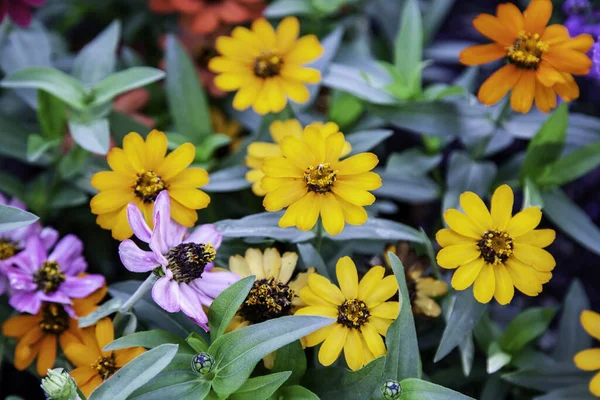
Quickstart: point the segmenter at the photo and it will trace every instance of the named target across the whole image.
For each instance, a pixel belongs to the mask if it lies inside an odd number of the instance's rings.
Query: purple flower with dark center
[[[149,228],[137,206],[131,202],[127,208],[128,220],[134,234],[139,240],[148,243],[151,251],[143,251],[130,239],[124,240],[119,247],[120,260],[129,271],[142,273],[151,271],[159,277],[152,289],[152,296],[155,302],[169,313],[181,311],[208,332],[208,318],[202,306],[210,306],[215,298],[225,289],[240,278],[237,275],[228,271],[215,269],[213,262],[218,248],[222,241],[222,235],[215,226],[209,224],[200,226],[187,235],[187,228],[170,219],[170,200],[167,191],[162,191],[155,201],[153,218],[154,230]]]
[[[7,14],[17,25],[24,27],[28,26],[31,23],[32,15],[31,7],[38,7],[44,4],[46,0],[0,0],[0,23]]]
[[[87,269],[87,264],[82,255],[83,244],[75,235],[69,234],[60,240],[49,255],[39,234],[28,237],[22,255],[11,260],[11,265],[5,267],[11,288],[10,305],[20,312],[26,312],[32,314],[37,314],[43,302],[52,302],[67,305],[72,304],[71,298],[79,299],[86,297],[103,286],[105,281],[103,276],[95,274],[80,275]]]
[[[6,266],[10,265],[16,258],[24,256],[25,241],[31,236],[37,234],[39,235],[45,248],[49,249],[55,244],[58,237],[58,232],[51,228],[44,228],[37,222],[30,225],[16,229],[4,232],[0,232],[0,295],[4,293],[9,287],[8,279],[6,275]],[[14,198],[9,201],[0,193],[0,204],[15,207],[26,211],[25,205],[20,201]]]

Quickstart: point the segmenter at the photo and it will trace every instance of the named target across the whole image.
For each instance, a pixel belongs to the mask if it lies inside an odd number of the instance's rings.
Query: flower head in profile
[[[171,217],[180,224],[190,227],[197,221],[197,210],[207,207],[210,202],[210,197],[198,188],[209,182],[208,172],[201,168],[189,168],[195,157],[195,147],[190,143],[185,143],[167,155],[167,137],[163,132],[152,130],[145,140],[138,134],[134,132],[127,134],[123,141],[123,148],[112,148],[107,155],[107,161],[112,171],[101,171],[92,176],[91,185],[100,191],[92,198],[90,204],[92,213],[98,215],[97,222],[102,228],[111,230],[114,239],[123,240],[131,237],[132,233],[127,217],[127,204],[132,203],[141,210],[148,226],[152,228],[154,204],[159,194],[164,191],[171,197]]]
[[[77,392],[77,386],[74,380],[70,377],[69,373],[63,370],[63,368],[49,369],[48,372],[47,377],[42,379],[41,386],[42,390],[43,390],[47,400],[79,400],[80,398]]]
[[[587,371],[598,371],[589,383],[589,389],[592,394],[597,397],[600,397],[600,348],[582,350],[574,356],[574,362],[578,368]],[[586,332],[597,340],[600,340],[600,314],[589,310],[584,310],[580,317],[581,323]]]
[[[279,112],[285,108],[288,98],[297,103],[308,102],[310,95],[306,85],[320,83],[321,75],[318,70],[302,66],[313,61],[323,54],[323,49],[316,36],[308,35],[298,39],[299,31],[299,20],[294,17],[287,17],[281,21],[276,31],[264,17],[254,21],[250,29],[238,26],[232,32],[231,37],[221,36],[216,40],[216,48],[220,55],[209,62],[209,68],[214,72],[219,74],[215,79],[216,86],[225,91],[237,91],[233,101],[233,107],[238,110],[244,110],[252,106],[255,112],[262,115]]]
[[[105,297],[107,290],[105,285],[84,299],[74,299],[72,306],[55,303],[43,303],[37,315],[19,315],[8,319],[2,326],[2,332],[4,336],[17,339],[14,357],[14,365],[17,370],[22,371],[28,368],[37,357],[36,370],[39,375],[45,376],[48,370],[53,367],[56,360],[57,342],[63,350],[72,340],[83,340],[82,332],[78,327],[77,318],[85,316],[97,309],[97,304]]]
[[[119,350],[109,351],[101,350],[108,344],[114,340],[114,327],[112,321],[108,318],[104,318],[94,326],[81,329],[81,335],[76,338],[71,338],[63,349],[67,358],[76,368],[69,372],[82,392],[86,397],[90,396],[91,392],[109,378],[122,367],[136,357],[145,352],[145,348],[133,347]]]
[[[452,278],[452,287],[457,290],[464,290],[473,285],[475,298],[481,303],[487,303],[494,297],[499,304],[504,305],[510,303],[514,295],[514,288],[529,296],[537,296],[542,290],[542,285],[550,281],[556,263],[552,255],[544,249],[555,240],[555,232],[550,229],[535,229],[541,221],[542,213],[538,207],[529,207],[512,216],[514,198],[512,190],[508,185],[501,185],[493,194],[490,212],[483,202],[475,193],[465,192],[460,197],[460,203],[464,213],[454,209],[447,210],[443,217],[450,228],[438,231],[436,238],[442,248],[437,255],[437,262],[442,268],[457,269]]]
[[[236,151],[240,146],[242,142],[242,138],[240,135],[242,131],[242,126],[236,121],[228,118],[222,110],[214,106],[210,107],[211,122],[215,133],[225,134],[227,136],[231,139],[230,147],[232,151]]]
[[[261,180],[265,175],[261,170],[264,160],[269,157],[283,156],[281,149],[281,143],[285,137],[291,136],[301,140],[303,135],[303,128],[299,121],[294,119],[283,121],[276,120],[269,126],[270,134],[275,143],[265,142],[254,142],[249,145],[247,150],[246,165],[251,169],[246,175],[246,179],[252,183],[252,192],[258,196],[263,196],[267,193],[261,187]],[[339,132],[339,126],[331,121],[325,124],[320,122],[316,122],[309,125],[319,128],[324,136],[328,137],[332,134]],[[352,150],[350,143],[346,141],[343,149],[341,155],[343,157],[349,154]]]
[[[213,262],[222,240],[222,234],[212,225],[201,225],[188,235],[187,228],[171,219],[171,203],[168,193],[164,192],[157,195],[153,218],[153,230],[149,227],[139,209],[133,204],[127,205],[127,215],[134,234],[140,241],[149,244],[150,251],[141,250],[130,238],[119,244],[119,255],[124,266],[130,271],[142,273],[151,271],[159,277],[152,289],[152,296],[156,303],[168,312],[176,312],[181,311],[204,329],[208,331],[208,318],[202,306],[209,306],[222,291],[238,279],[237,275],[227,271],[215,271]]]
[[[393,275],[384,278],[385,268],[381,266],[376,266],[370,269],[359,283],[356,265],[349,257],[343,257],[338,260],[336,267],[336,274],[340,287],[335,286],[326,278],[317,274],[311,274],[308,278],[308,285],[300,291],[300,299],[308,306],[298,310],[294,315],[317,315],[336,319],[335,322],[305,337],[306,345],[311,348],[323,342],[318,354],[318,361],[325,366],[329,366],[338,358],[343,350],[346,361],[351,370],[358,370],[375,358],[386,354],[386,346],[381,336],[385,336],[390,325],[399,314],[399,301],[386,301],[399,291],[396,279]]]
[[[31,23],[32,17],[32,12],[31,7],[39,7],[43,5],[46,0],[0,0],[0,24],[7,15],[18,25],[22,27],[26,27]]]
[[[82,255],[83,244],[75,235],[69,234],[60,240],[49,255],[40,236],[35,234],[27,239],[23,255],[12,259],[11,266],[4,266],[11,288],[9,304],[18,311],[33,314],[38,314],[43,302],[50,302],[71,305],[73,299],[81,299],[86,297],[103,286],[105,282],[103,275],[93,274],[83,274],[87,268],[87,263]]]
[[[527,113],[535,100],[536,107],[546,113],[557,106],[556,94],[566,101],[570,101],[579,97],[579,88],[572,75],[587,75],[593,63],[586,54],[594,43],[593,37],[586,34],[571,38],[566,27],[558,24],[547,26],[551,16],[553,7],[551,0],[532,0],[527,8],[522,14],[513,3],[499,4],[497,10],[497,16],[482,13],[472,23],[479,32],[495,43],[472,46],[462,51],[459,60],[466,65],[479,65],[505,58],[507,63],[490,77],[481,87],[478,94],[479,101],[487,105],[497,104],[512,89],[510,100],[512,108],[518,112]]]
[[[320,214],[325,231],[331,235],[339,234],[344,229],[345,223],[356,225],[364,224],[368,217],[363,207],[374,203],[376,197],[368,191],[378,189],[382,184],[380,176],[374,172],[370,172],[378,163],[378,158],[372,153],[361,153],[339,161],[347,145],[342,132],[330,133],[327,124],[321,126],[311,125],[306,127],[301,138],[290,136],[283,138],[280,147],[282,156],[269,157],[264,160],[262,170],[265,175],[261,181],[261,188],[267,193],[262,203],[267,211],[273,212],[288,208],[279,222],[280,227],[296,226],[299,230],[309,230],[314,227]]]

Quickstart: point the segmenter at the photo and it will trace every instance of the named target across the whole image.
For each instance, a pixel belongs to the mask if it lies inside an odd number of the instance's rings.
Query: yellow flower
[[[279,221],[279,227],[297,226],[299,230],[309,230],[314,227],[320,214],[324,228],[330,235],[340,234],[346,222],[352,225],[360,225],[365,223],[368,216],[363,206],[372,205],[376,198],[369,191],[381,187],[381,179],[379,175],[371,171],[378,163],[378,157],[371,153],[361,153],[340,161],[341,156],[346,145],[343,133],[339,132],[328,134],[327,125],[319,126],[312,125],[305,128],[301,139],[293,136],[284,137],[280,146],[283,156],[265,158],[262,169],[265,174],[261,181],[261,188],[267,192],[263,204],[266,210],[272,212],[288,207],[284,215]]]
[[[248,154],[246,158],[246,164],[251,170],[245,175],[248,181],[253,183],[252,190],[257,196],[263,196],[267,193],[262,189],[260,183],[265,174],[261,170],[264,161],[267,157],[282,156],[281,143],[285,137],[292,136],[302,140],[303,130],[299,120],[293,119],[284,121],[274,121],[270,126],[270,134],[275,143],[263,142],[257,142],[251,143],[248,147]],[[310,125],[321,129],[322,133],[327,137],[339,131],[339,126],[331,121],[325,124],[319,122],[315,122]],[[351,146],[346,140],[341,156],[345,156],[351,152]]]
[[[216,41],[216,48],[221,56],[212,58],[209,63],[209,70],[219,74],[214,81],[218,88],[225,91],[238,91],[233,100],[233,107],[238,110],[244,110],[252,106],[255,112],[262,115],[272,112],[280,112],[286,107],[288,97],[296,103],[308,102],[310,95],[306,85],[320,83],[321,75],[318,70],[302,66],[313,61],[323,54],[323,49],[316,35],[308,35],[298,39],[300,29],[298,19],[294,17],[284,18],[275,31],[268,21],[263,18],[254,21],[250,30],[243,27],[236,27],[232,32],[231,37],[221,36]]]
[[[22,371],[28,368],[37,356],[36,371],[41,376],[46,376],[47,370],[53,368],[56,359],[57,347],[57,342],[63,350],[68,346],[72,337],[82,338],[83,332],[79,329],[77,320],[70,317],[63,305],[56,303],[43,303],[38,315],[21,315],[10,318],[2,325],[2,334],[7,337],[16,338],[17,342],[14,359],[14,365],[17,370]],[[77,316],[82,317],[87,315],[98,308],[97,304],[105,297],[107,290],[106,285],[84,299],[73,299],[73,310]]]
[[[578,368],[587,371],[595,371],[600,370],[600,348],[596,348],[594,349],[587,349],[582,351],[575,355],[574,360],[575,363]],[[584,310],[580,317],[581,323],[586,332],[593,336],[596,340],[600,340],[600,314],[589,310]],[[589,387],[590,392],[596,397],[600,397],[600,372],[597,372],[590,382]]]
[[[437,255],[437,263],[444,268],[457,269],[452,278],[452,287],[457,290],[464,290],[474,284],[474,296],[480,303],[488,303],[493,297],[502,305],[510,303],[514,295],[514,287],[528,296],[537,296],[542,290],[542,285],[549,281],[556,263],[552,255],[543,249],[555,240],[555,232],[550,229],[535,229],[541,221],[542,213],[538,207],[530,207],[512,216],[514,198],[512,190],[508,185],[501,185],[493,194],[490,213],[484,203],[475,193],[465,192],[460,197],[460,204],[466,215],[455,209],[449,209],[444,214],[444,218],[450,229],[441,229],[436,236],[438,243],[443,247]]]
[[[112,230],[113,237],[118,240],[125,240],[133,234],[127,219],[127,204],[134,202],[142,212],[149,227],[153,229],[153,214],[154,202],[160,191],[167,190],[171,199],[171,216],[176,222],[189,227],[193,226],[198,217],[196,210],[204,208],[210,203],[210,197],[205,193],[197,189],[209,182],[208,173],[202,168],[188,168],[195,158],[195,147],[190,143],[184,143],[167,156],[167,136],[156,129],[148,134],[146,141],[138,134],[133,132],[125,136],[122,149],[116,147],[110,150],[107,156],[107,161],[112,171],[101,171],[92,176],[91,185],[100,191],[92,198],[90,204],[92,213],[98,215],[97,222],[104,229]]]
[[[337,319],[335,322],[305,337],[306,345],[312,347],[324,342],[319,350],[318,357],[320,363],[325,366],[331,365],[340,355],[343,349],[346,361],[351,370],[358,370],[375,358],[386,354],[386,348],[383,339],[390,325],[399,313],[399,302],[395,301],[385,302],[399,290],[395,276],[384,277],[385,269],[381,266],[372,267],[359,283],[356,266],[349,257],[341,257],[336,266],[336,275],[341,288],[336,287],[326,278],[315,273],[308,277],[308,286],[300,291],[300,299],[309,305],[297,311],[294,315],[317,315]]]
[[[214,132],[224,134],[231,138],[230,147],[233,151],[237,150],[241,143],[241,139],[240,134],[242,130],[242,127],[237,121],[228,119],[224,112],[215,106],[211,106],[210,109],[211,120]]]
[[[301,289],[307,285],[308,276],[314,272],[314,268],[310,268],[305,272],[299,273],[294,281],[289,282],[295,270],[299,255],[293,252],[285,252],[282,257],[276,248],[266,248],[264,254],[258,249],[248,249],[243,257],[239,255],[231,256],[229,260],[229,269],[242,278],[253,275],[257,277],[247,298],[226,330],[231,331],[257,323],[287,315],[291,315],[296,308],[306,305],[297,297]],[[276,353],[271,353],[263,359],[266,368],[272,369]]]
[[[114,329],[112,321],[108,317],[97,322],[95,326],[82,329],[82,334],[81,338],[72,338],[67,346],[63,350],[67,358],[77,367],[70,372],[70,374],[86,397],[95,389],[122,367],[137,356],[145,352],[144,348],[136,347],[112,351],[105,351],[101,350],[108,344],[114,340]]]

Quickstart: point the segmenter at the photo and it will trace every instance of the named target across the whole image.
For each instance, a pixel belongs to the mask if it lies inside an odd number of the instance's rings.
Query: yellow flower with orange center
[[[182,225],[190,227],[194,225],[198,218],[196,210],[207,207],[210,202],[210,197],[198,188],[209,183],[208,173],[203,168],[189,168],[195,157],[195,147],[190,143],[183,144],[167,155],[167,136],[162,132],[154,130],[147,135],[146,141],[138,134],[134,132],[127,134],[123,141],[123,148],[112,148],[107,155],[107,161],[112,171],[104,171],[94,174],[91,179],[91,185],[100,191],[92,198],[90,204],[92,213],[98,215],[96,222],[103,228],[111,230],[114,238],[121,241],[131,237],[132,233],[127,217],[127,205],[132,202],[141,210],[149,227],[153,229],[153,216],[154,202],[161,191],[167,191],[170,198],[171,217]]]
[[[592,394],[597,397],[600,397],[600,348],[582,350],[574,356],[574,362],[578,368],[587,371],[598,371],[589,383],[589,389]],[[597,340],[600,340],[600,314],[589,310],[584,310],[580,317],[581,323],[586,332]]]
[[[487,105],[494,105],[512,90],[510,101],[513,109],[518,112],[527,113],[530,109],[534,100],[537,107],[544,112],[549,112],[557,105],[556,94],[566,101],[570,101],[579,97],[579,88],[572,75],[587,75],[593,63],[586,54],[595,42],[589,34],[583,34],[571,39],[565,26],[557,24],[547,26],[551,16],[553,7],[551,0],[532,0],[522,14],[514,4],[508,3],[498,5],[497,15],[482,14],[474,19],[473,25],[482,34],[495,42],[491,44],[471,46],[460,53],[460,61],[466,65],[480,65],[504,58],[507,63],[490,77],[481,87],[478,94],[479,101]]]
[[[263,196],[267,193],[261,187],[260,182],[265,175],[261,170],[264,160],[268,157],[282,156],[281,143],[285,137],[292,136],[302,140],[303,132],[303,128],[299,121],[294,119],[283,121],[275,121],[269,126],[270,133],[274,143],[264,142],[255,142],[250,144],[247,150],[246,165],[251,169],[246,175],[246,179],[253,184],[252,189],[253,193],[259,196]],[[316,122],[309,125],[319,128],[325,137],[335,133],[339,132],[339,126],[331,121],[325,124],[320,122]],[[342,158],[350,153],[352,148],[349,142],[346,141],[341,154]]]
[[[233,101],[233,107],[238,110],[244,110],[252,106],[255,112],[262,115],[282,111],[286,106],[288,97],[293,101],[299,103],[308,102],[310,95],[306,85],[320,83],[321,75],[318,70],[302,66],[313,61],[323,54],[323,49],[316,35],[309,35],[298,38],[300,28],[298,18],[288,17],[281,21],[276,31],[264,17],[254,21],[250,29],[238,26],[232,32],[231,37],[221,36],[216,41],[216,48],[220,55],[210,60],[208,69],[219,74],[214,81],[218,88],[225,91],[237,91]]]

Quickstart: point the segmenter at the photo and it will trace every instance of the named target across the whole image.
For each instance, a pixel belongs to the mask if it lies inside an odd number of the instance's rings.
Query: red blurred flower
[[[113,104],[113,109],[127,115],[133,119],[151,129],[155,127],[155,119],[148,116],[140,112],[147,104],[150,99],[150,94],[148,90],[143,88],[139,88],[130,91],[116,98]]]
[[[45,0],[0,0],[0,23],[7,14],[17,25],[24,27],[28,26],[31,23],[32,15],[31,7],[38,7],[44,4]]]

